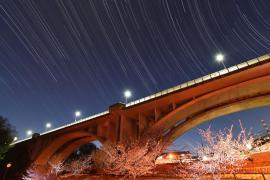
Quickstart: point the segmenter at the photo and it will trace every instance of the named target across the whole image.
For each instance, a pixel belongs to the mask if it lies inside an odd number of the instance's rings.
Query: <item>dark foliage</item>
[[[16,133],[15,129],[8,121],[8,119],[1,116],[0,117],[0,159],[3,159],[5,154],[8,150],[10,146],[10,144],[13,140]]]
[[[97,148],[95,144],[93,143],[87,143],[89,144],[85,144],[83,145],[72,153],[66,161],[67,162],[69,162],[80,159],[81,158],[91,154],[93,152],[97,150]]]

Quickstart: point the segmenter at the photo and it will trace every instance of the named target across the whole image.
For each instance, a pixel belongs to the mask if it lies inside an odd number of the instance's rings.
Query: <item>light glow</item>
[[[130,90],[126,90],[124,93],[124,95],[126,98],[130,98],[132,96],[132,92]]]
[[[163,159],[163,156],[160,156],[156,159],[159,160]]]
[[[9,163],[5,166],[8,168],[9,168],[13,165],[10,163]]]
[[[80,117],[81,116],[81,112],[80,111],[76,111],[75,114],[76,117]]]
[[[204,161],[208,161],[209,160],[207,156],[203,156],[202,159]]]
[[[47,124],[46,122],[46,128],[48,129],[52,127],[52,124],[48,122]]]
[[[224,60],[224,55],[220,53],[216,55],[216,61],[221,62]]]
[[[34,133],[33,132],[32,130],[27,130],[26,134],[28,135],[26,136],[30,136]]]
[[[253,148],[251,144],[246,144],[247,149],[250,150]]]
[[[169,154],[168,157],[171,161],[172,160],[174,159],[174,155],[173,154]]]

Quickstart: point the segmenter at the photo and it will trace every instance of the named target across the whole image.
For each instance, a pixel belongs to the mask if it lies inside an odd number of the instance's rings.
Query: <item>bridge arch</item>
[[[35,159],[34,164],[37,166],[45,166],[49,163],[51,159],[55,162],[60,162],[64,160],[68,157],[68,155],[72,153],[75,149],[81,145],[95,140],[99,140],[100,139],[96,136],[87,132],[83,131],[76,131],[78,132],[67,133],[56,138],[44,149],[40,152],[37,158]],[[59,152],[61,148],[64,150]],[[64,154],[60,156],[60,153]],[[61,147],[65,146],[65,148],[63,148]],[[57,154],[57,150],[59,154]]]
[[[234,85],[218,90],[209,93],[196,98],[180,106],[166,115],[158,121],[150,128],[148,132],[151,133],[156,134],[156,132],[161,132],[165,140],[169,143],[189,130],[201,124],[202,123],[217,117],[239,111],[252,108],[269,105],[270,103],[270,76],[265,76],[247,81]]]
[[[214,119],[218,117],[241,111],[258,107],[261,107],[270,105],[270,95],[266,95],[264,96],[260,96],[253,98],[248,99],[243,101],[239,101],[232,104],[219,107],[216,108],[205,112],[198,115],[182,123],[171,130],[164,138],[166,142],[170,143],[174,141],[179,137],[188,131],[197,126],[198,126],[203,123]]]
[[[66,144],[64,149],[54,154],[49,160],[50,164],[56,165],[60,163],[63,163],[74,151],[75,150],[82,146],[83,145],[92,142],[96,140],[97,139],[91,136],[89,137],[85,137],[78,139],[75,140],[70,142],[71,143]]]

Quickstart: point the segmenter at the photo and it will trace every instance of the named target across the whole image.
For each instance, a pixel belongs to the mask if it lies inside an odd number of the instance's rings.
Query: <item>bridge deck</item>
[[[126,107],[130,107],[153,100],[162,96],[164,96],[174,92],[200,84],[205,82],[208,81],[214,80],[222,76],[226,76],[227,74],[236,73],[241,71],[245,69],[252,68],[252,67],[261,65],[263,63],[270,62],[270,54],[266,54],[266,55],[261,56],[236,65],[230,67],[204,76],[176,86],[162,91],[151,95],[131,102],[126,104]],[[108,110],[85,118],[84,118],[72,123],[59,127],[43,133],[40,135],[43,135],[51,133],[56,131],[62,129],[87,121],[103,116],[108,115],[109,111]],[[14,144],[16,144],[32,138],[30,137],[13,143]]]

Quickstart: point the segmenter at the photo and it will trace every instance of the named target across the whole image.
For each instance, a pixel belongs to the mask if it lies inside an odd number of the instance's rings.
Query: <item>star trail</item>
[[[224,63],[229,66],[270,52],[270,0],[264,0],[110,0],[19,0],[0,0],[0,114],[8,118],[16,127],[20,137],[25,137],[25,132],[29,128],[36,132],[44,132],[46,122],[51,122],[54,128],[74,121],[74,112],[79,109],[84,117],[106,110],[110,104],[125,100],[122,92],[126,89],[132,89],[134,100],[224,68],[221,64],[215,61],[215,54],[221,52],[225,54]],[[227,123],[231,123],[237,118],[247,119],[246,125],[255,124],[251,119],[269,118],[270,108],[266,107],[257,111],[253,110],[222,118],[216,123],[216,127],[222,127]]]

